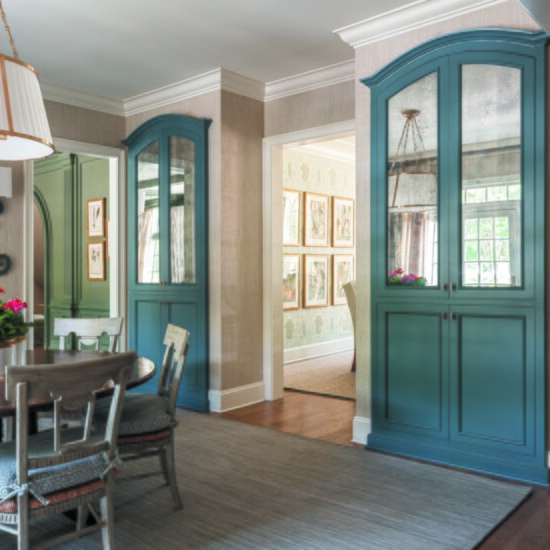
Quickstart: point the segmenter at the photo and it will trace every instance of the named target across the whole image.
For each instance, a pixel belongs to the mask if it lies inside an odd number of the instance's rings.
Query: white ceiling
[[[3,0],[4,9],[21,59],[35,67],[42,82],[65,88],[119,100],[123,100],[221,68],[264,83],[270,82],[352,60],[355,52],[332,31],[408,5],[430,3],[435,0],[158,0],[149,2],[139,0]],[[0,28],[0,52],[11,55],[6,33]]]

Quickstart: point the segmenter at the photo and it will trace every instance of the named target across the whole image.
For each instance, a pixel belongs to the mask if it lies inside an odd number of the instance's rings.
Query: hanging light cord
[[[2,1],[0,0],[0,14],[2,18],[4,25],[6,31],[8,35],[11,48],[13,53],[13,57],[17,59],[19,58],[14,42],[9,25],[8,25],[5,13],[3,8]]]

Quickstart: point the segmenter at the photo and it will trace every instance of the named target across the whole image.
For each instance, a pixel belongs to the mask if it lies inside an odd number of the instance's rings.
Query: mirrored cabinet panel
[[[462,219],[462,286],[491,288],[522,286],[522,233],[521,116],[521,72],[520,68],[485,64],[466,64],[461,67],[462,175],[461,183]]]
[[[159,165],[158,142],[154,141],[141,151],[137,157],[137,278],[139,283],[159,283]]]
[[[388,168],[387,172],[388,210],[388,285],[438,286],[438,88],[437,73],[432,73],[401,90],[388,100]]]

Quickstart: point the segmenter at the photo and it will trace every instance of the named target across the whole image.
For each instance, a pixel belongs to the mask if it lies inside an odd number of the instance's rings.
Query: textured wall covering
[[[299,147],[283,149],[283,188],[335,196],[355,199],[355,164],[310,153]],[[349,308],[345,305],[314,308],[302,308],[283,312],[284,346],[285,350],[354,336]],[[332,254],[354,254],[355,249],[345,248],[304,246],[303,232],[304,218],[303,192],[301,194],[300,223],[301,246],[284,246],[284,254],[300,254],[303,258],[303,254],[329,254],[329,275],[328,279],[329,303],[331,303],[333,279],[332,274]],[[300,287],[303,296],[304,271],[302,261],[302,275]],[[332,227],[332,208],[329,208],[329,228]]]

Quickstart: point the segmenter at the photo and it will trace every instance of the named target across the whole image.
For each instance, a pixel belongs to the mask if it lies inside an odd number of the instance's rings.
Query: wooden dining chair
[[[136,353],[132,351],[107,357],[58,365],[8,366],[6,377],[6,398],[16,402],[16,440],[0,444],[0,529],[18,536],[18,550],[27,550],[30,546],[29,529],[33,520],[62,513],[72,509],[79,509],[75,531],[47,540],[48,545],[82,535],[98,528],[102,530],[103,549],[114,549],[113,491],[117,464],[116,441],[126,382],[136,359]],[[54,430],[28,436],[29,401],[49,397],[54,401]],[[104,388],[108,382],[114,387],[106,422],[102,429],[92,428],[96,391]],[[65,403],[86,409],[86,419],[83,427],[61,429],[60,408]],[[101,505],[96,525],[84,526],[89,506],[98,501]]]
[[[354,334],[354,352],[351,369],[351,373],[356,371],[356,353],[357,343],[356,320],[356,280],[352,280],[343,285],[343,286],[352,321],[353,330]]]
[[[67,340],[72,333],[77,341],[77,349],[100,349],[100,344],[101,338],[105,333],[109,339],[108,351],[115,352],[121,332],[123,321],[123,317],[115,317],[111,318],[54,318],[54,336],[59,338],[59,349],[67,349]]]
[[[175,416],[177,399],[188,349],[189,332],[182,328],[169,324],[164,337],[165,352],[160,374],[157,394],[128,393],[125,398],[120,423],[117,445],[120,456],[126,461],[139,459],[151,456],[158,456],[165,479],[170,488],[177,509],[183,508],[176,477],[174,455],[174,430],[177,423]],[[106,423],[109,400],[98,400],[94,419],[101,427]]]

